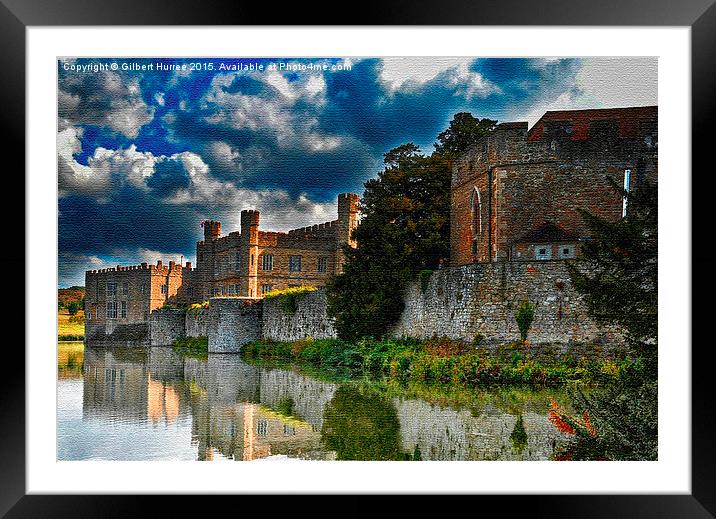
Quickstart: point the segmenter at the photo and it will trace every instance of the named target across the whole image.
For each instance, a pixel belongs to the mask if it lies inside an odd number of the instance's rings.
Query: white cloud
[[[142,127],[153,120],[154,108],[147,106],[143,99],[138,77],[126,78],[115,72],[105,71],[96,74],[68,73],[60,79],[58,97],[58,114],[60,130],[73,125],[90,125],[105,126],[130,138],[136,137]]]
[[[471,57],[445,57],[419,58],[402,57],[398,58],[382,58],[380,77],[390,93],[399,90],[412,90],[441,76],[451,85],[456,88],[456,95],[462,95],[468,100],[476,96],[483,97],[495,91],[496,87],[483,78],[479,73],[469,70],[469,65],[475,59]]]
[[[163,92],[159,92],[155,93],[154,98],[155,102],[160,106],[164,106],[165,102],[165,93]]]

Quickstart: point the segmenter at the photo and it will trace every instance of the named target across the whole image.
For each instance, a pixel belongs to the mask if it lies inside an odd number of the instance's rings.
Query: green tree
[[[446,156],[456,157],[463,152],[476,141],[476,137],[484,135],[492,131],[497,123],[495,120],[475,118],[471,113],[462,112],[455,114],[447,129],[439,134],[436,142],[434,146],[436,153]]]
[[[585,298],[590,316],[603,323],[617,324],[624,333],[629,355],[633,361],[615,380],[587,395],[581,392],[577,393],[575,408],[585,411],[596,432],[592,435],[578,430],[572,448],[581,458],[627,460],[647,460],[656,459],[658,448],[657,423],[657,213],[657,186],[646,181],[629,194],[613,186],[627,198],[628,215],[617,221],[610,221],[582,212],[593,238],[584,245],[582,258],[571,263],[568,267],[573,285]],[[580,424],[580,420],[572,419],[572,423]]]
[[[528,301],[526,300],[521,302],[517,309],[515,316],[520,333],[522,342],[526,341],[529,329],[533,321],[534,315],[534,306]]]
[[[67,308],[69,315],[73,316],[77,314],[80,308],[80,303],[77,301],[73,301],[67,304]]]
[[[581,259],[567,265],[574,288],[584,295],[591,316],[602,323],[618,324],[623,330],[630,345],[640,348],[652,344],[655,350],[657,335],[657,291],[658,275],[657,248],[658,244],[657,219],[657,190],[655,185],[646,181],[631,193],[624,193],[617,185],[613,187],[627,198],[627,216],[616,221],[600,218],[585,211],[581,212],[593,238],[584,244]]]
[[[328,284],[328,313],[335,318],[337,332],[341,338],[351,341],[365,336],[382,337],[396,321],[403,309],[402,293],[407,281],[415,278],[420,271],[434,269],[446,262],[449,256],[450,192],[451,168],[453,158],[494,127],[494,121],[476,119],[469,114],[457,114],[447,130],[439,134],[433,155],[426,155],[413,143],[403,144],[384,154],[384,168],[376,178],[367,181],[360,207],[363,219],[353,235],[358,245],[356,249],[344,247],[346,259],[342,274],[334,277]]]

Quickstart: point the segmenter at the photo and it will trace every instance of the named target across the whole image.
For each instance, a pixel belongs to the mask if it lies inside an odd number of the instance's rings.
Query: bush
[[[420,285],[421,287],[421,292],[424,294],[427,290],[429,283],[430,278],[433,272],[432,270],[421,270],[419,274]]]
[[[520,331],[521,339],[524,342],[527,338],[528,331],[533,321],[534,315],[534,306],[528,301],[526,300],[521,302],[516,311],[515,317]]]
[[[318,289],[313,286],[303,286],[301,287],[294,287],[278,290],[272,290],[263,296],[264,299],[270,299],[279,298],[281,307],[284,312],[289,315],[295,314],[298,300],[310,292],[316,291]]]

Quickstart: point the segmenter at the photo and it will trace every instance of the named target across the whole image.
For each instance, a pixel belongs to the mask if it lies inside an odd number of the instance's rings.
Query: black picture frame
[[[27,26],[202,25],[300,24],[353,25],[537,25],[560,26],[610,25],[625,26],[689,26],[691,30],[692,118],[692,170],[700,172],[690,177],[692,192],[692,244],[707,243],[690,251],[692,283],[692,344],[683,344],[685,353],[691,347],[692,363],[692,494],[686,495],[584,495],[480,496],[480,501],[493,501],[510,515],[515,513],[555,517],[716,517],[716,419],[711,386],[716,358],[709,336],[693,333],[705,329],[713,312],[709,299],[714,283],[709,270],[715,264],[710,245],[712,215],[708,211],[714,176],[710,152],[716,93],[716,7],[713,0],[620,0],[559,0],[536,2],[520,0],[480,1],[444,0],[420,3],[412,1],[364,2],[349,15],[337,16],[331,8],[320,13],[301,2],[275,9],[265,3],[191,2],[184,0],[126,0],[116,3],[76,0],[0,0],[0,66],[4,76],[0,83],[6,174],[7,182],[16,182],[13,198],[23,201],[25,161],[25,88],[26,46],[25,33]],[[6,344],[4,360],[14,368],[5,376],[0,408],[2,418],[0,512],[8,517],[135,517],[141,515],[148,498],[135,496],[25,495],[25,358],[23,350]],[[24,240],[17,229],[23,213],[15,210],[9,224],[13,239],[12,254],[7,251],[0,260],[6,272],[25,272]],[[162,514],[169,516],[186,511],[187,499],[163,499]],[[371,508],[350,504],[362,499],[354,495],[342,502],[341,509],[369,512]],[[8,276],[6,288],[16,295],[21,293],[21,276]],[[668,218],[668,208],[660,216]]]

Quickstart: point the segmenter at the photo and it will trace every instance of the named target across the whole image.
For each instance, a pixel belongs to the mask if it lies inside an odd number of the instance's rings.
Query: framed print
[[[8,255],[8,268],[26,273],[25,370],[14,368],[7,383],[4,511],[11,517],[111,508],[116,516],[131,512],[123,494],[384,493],[533,494],[514,503],[566,515],[604,516],[631,509],[647,516],[708,516],[714,513],[713,407],[706,384],[713,354],[705,341],[693,340],[692,324],[708,323],[709,301],[692,299],[691,287],[706,254],[695,252],[693,238],[709,234],[690,170],[703,170],[711,110],[715,8],[707,2],[687,2],[678,9],[633,1],[609,10],[590,4],[477,6],[460,4],[362,11],[348,27],[298,16],[294,26],[251,26],[243,18],[265,19],[255,6],[224,10],[218,25],[209,9],[169,9],[159,1],[144,7],[141,27],[122,13],[69,3],[59,12],[41,1],[3,6],[6,119],[16,126],[7,143],[25,174],[27,255]],[[696,287],[708,288],[711,276],[702,274]]]

